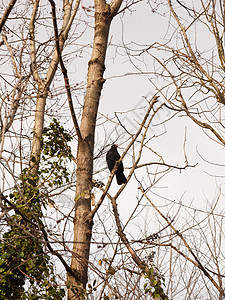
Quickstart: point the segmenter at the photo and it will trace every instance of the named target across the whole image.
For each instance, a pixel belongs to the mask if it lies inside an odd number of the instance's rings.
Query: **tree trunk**
[[[93,221],[84,221],[86,217],[91,211],[91,195],[92,185],[93,163],[94,140],[96,121],[100,97],[104,81],[103,76],[105,68],[105,56],[107,47],[108,37],[111,21],[116,12],[119,8],[122,1],[116,1],[115,7],[106,4],[105,0],[95,0],[95,29],[92,54],[88,67],[88,72],[87,87],[80,129],[82,138],[82,140],[78,141],[76,184],[76,202],[74,224],[74,236],[73,253],[71,263],[71,269],[79,273],[80,283],[68,273],[68,280],[70,287],[68,291],[68,299],[81,299],[87,283],[88,264]]]
[[[30,24],[30,33],[31,55],[32,66],[33,76],[38,86],[38,93],[36,106],[34,126],[33,133],[32,148],[30,158],[30,168],[32,174],[37,174],[39,167],[39,162],[41,151],[41,138],[43,130],[44,123],[45,109],[46,100],[48,93],[49,88],[53,80],[59,61],[57,49],[55,49],[48,71],[44,80],[40,78],[37,67],[36,58],[35,40],[34,35],[35,20],[38,9],[39,1],[37,0],[34,5],[33,12]],[[72,24],[77,12],[81,0],[76,0],[74,7],[72,11],[72,5],[73,1],[63,0],[63,9],[64,13],[63,18],[63,24],[61,29],[61,33],[59,39],[59,44],[60,52],[62,52],[66,39],[67,41],[68,34]]]

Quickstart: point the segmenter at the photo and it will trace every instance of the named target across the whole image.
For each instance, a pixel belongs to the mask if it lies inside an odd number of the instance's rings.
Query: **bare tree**
[[[106,195],[117,167],[118,162],[96,207],[91,211],[92,189],[94,184],[93,177],[94,139],[97,115],[101,92],[104,81],[103,77],[110,24],[120,8],[122,1],[113,1],[110,5],[103,1],[95,1],[95,32],[91,59],[88,65],[88,76],[85,99],[79,127],[73,104],[71,88],[62,53],[79,6],[80,0],[73,4],[68,1],[63,1],[63,9],[61,29],[59,31],[55,1],[49,1],[51,6],[53,24],[46,33],[48,40],[43,43],[38,41],[38,30],[42,25],[37,22],[43,16],[45,7],[40,0],[32,2],[32,10],[27,6],[22,13],[16,6],[13,17],[23,20],[23,15],[26,10],[31,12],[29,22],[24,21],[25,26],[10,40],[7,35],[17,26],[12,20],[8,27],[4,28],[2,37],[7,56],[11,61],[13,77],[11,82],[6,79],[10,72],[4,78],[6,91],[11,88],[10,92],[5,94],[2,89],[2,102],[1,107],[4,117],[1,121],[1,156],[3,165],[8,171],[15,183],[15,188],[9,195],[11,202],[2,192],[1,197],[2,217],[6,219],[2,236],[2,250],[1,254],[5,262],[10,261],[10,273],[6,271],[2,293],[5,297],[21,297],[24,292],[24,286],[27,277],[36,282],[37,286],[41,283],[46,285],[48,279],[43,277],[43,272],[47,272],[48,259],[41,243],[46,245],[48,252],[57,257],[66,269],[68,276],[68,298],[82,298],[86,292],[87,277],[93,220]],[[63,189],[63,179],[69,182],[67,169],[62,165],[66,157],[76,162],[76,185],[74,231],[74,240],[72,252],[71,268],[57,248],[52,247],[43,218],[42,204],[44,208],[46,204],[55,205],[46,186]],[[70,147],[66,144],[72,139],[54,118],[48,129],[43,127],[46,116],[50,87],[58,77],[56,73],[59,63],[63,73],[69,106],[78,141],[78,149],[76,158],[71,154]],[[130,246],[128,241],[122,231],[115,202],[120,192],[113,199],[116,221],[122,238],[135,262],[144,273],[149,272],[149,268],[141,260]],[[149,129],[150,122],[146,125],[147,120],[157,97],[150,102],[147,112],[139,129],[132,139],[121,159],[133,144],[145,126]],[[31,238],[29,242],[24,244],[24,250],[20,253],[22,240],[13,246],[15,234],[19,236],[19,231]],[[163,292],[160,281],[153,283],[156,275],[151,272],[148,276],[155,287],[155,294]],[[35,261],[39,258],[44,259],[43,265],[45,269],[39,271],[35,278]],[[29,129],[32,123],[29,118],[30,111],[33,118],[34,126],[31,137],[29,130],[22,134],[25,119]],[[2,21],[2,27],[7,21],[12,5],[5,9]],[[33,102],[35,98],[35,114],[27,109],[29,101]],[[11,127],[15,136],[20,138],[17,148],[11,136]],[[34,265],[29,272],[26,262],[31,260]],[[13,145],[9,151],[4,150],[10,140]],[[21,125],[21,132],[17,132],[16,128],[18,120]],[[21,33],[21,39],[15,41],[15,37]],[[30,145],[30,151],[26,149],[26,140]],[[126,8],[136,3],[132,1]],[[7,100],[11,100],[10,110]],[[141,150],[136,163],[140,160]],[[53,286],[56,280],[52,276]],[[65,241],[58,243],[65,246]],[[14,43],[18,44],[16,52]],[[4,181],[2,189],[5,194]],[[15,168],[19,175],[14,174]],[[72,186],[71,182],[65,189]],[[133,167],[130,176],[136,168]],[[70,213],[66,219],[70,220]],[[27,250],[33,247],[33,251]],[[57,292],[61,295],[61,290]]]
[[[168,0],[166,5],[155,0],[155,12],[161,13],[161,9],[168,12],[171,18],[168,26],[167,37],[167,42],[156,42],[140,52],[151,56],[155,60],[156,64],[155,71],[156,77],[152,76],[150,81],[163,97],[166,101],[166,105],[176,116],[186,116],[198,126],[203,129],[211,144],[215,142],[224,147],[224,126],[223,122],[224,106],[224,13],[224,1],[208,1],[204,2],[200,1],[193,4],[180,1],[173,2]],[[174,247],[173,240],[167,245],[194,265],[190,278],[193,280],[193,274],[199,274],[199,269],[202,277],[207,276],[216,289],[219,300],[224,298],[223,277],[221,272],[224,268],[222,261],[222,256],[219,255],[220,249],[219,244],[217,254],[215,254],[215,240],[219,241],[223,233],[223,229],[220,225],[220,219],[223,215],[223,209],[221,213],[215,213],[221,194],[220,186],[218,190],[219,195],[218,199],[212,199],[208,209],[201,221],[193,215],[193,222],[200,232],[198,236],[203,245],[195,239],[190,239],[192,246],[189,245],[188,241],[179,230],[172,226],[170,218],[168,219],[147,196],[142,189],[143,194],[147,197],[151,204],[172,229],[173,232],[182,240],[182,244],[187,248],[189,254],[183,252],[181,245]],[[198,152],[200,158],[212,166],[224,166],[214,156],[216,163]],[[205,234],[203,223],[207,220],[211,225],[211,216],[215,227],[212,231],[212,225]],[[196,286],[192,287],[186,286],[190,293],[188,297],[195,294]],[[129,55],[134,61],[133,48]],[[210,299],[216,296],[209,293]],[[202,37],[204,37],[206,43],[202,43]],[[213,260],[215,262],[215,266],[210,265]],[[208,250],[212,256],[207,256]],[[161,78],[163,83],[158,85]],[[162,52],[162,56],[157,53]],[[211,238],[214,242],[208,240]],[[208,263],[211,267],[207,266]]]
[[[87,273],[93,220],[85,220],[91,209],[91,192],[93,184],[92,182],[93,166],[94,140],[97,114],[101,92],[104,81],[103,75],[105,67],[105,58],[107,47],[110,24],[113,18],[116,14],[121,5],[122,1],[118,0],[119,1],[114,1],[109,5],[104,1],[95,1],[95,30],[93,44],[92,56],[89,62],[88,72],[87,87],[82,115],[80,128],[81,136],[80,140],[78,140],[77,167],[76,197],[77,201],[75,210],[74,229],[74,243],[73,250],[74,254],[72,257],[71,268],[78,272],[81,285],[81,287],[85,289],[87,281]],[[68,280],[73,285],[77,286],[77,282],[74,277],[69,276]],[[72,299],[73,293],[70,288],[68,295],[68,299]]]

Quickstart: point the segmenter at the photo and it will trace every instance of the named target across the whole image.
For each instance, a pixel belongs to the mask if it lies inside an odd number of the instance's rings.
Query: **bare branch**
[[[142,187],[140,186],[139,188],[140,190],[148,201],[154,208],[165,221],[167,222],[174,232],[175,233],[179,236],[188,250],[194,258],[198,265],[198,267],[204,274],[213,284],[221,294],[225,297],[225,293],[215,281],[211,276],[206,269],[202,264],[187,242],[185,238],[183,236],[171,223],[168,219],[154,204],[149,198],[146,194]]]
[[[111,19],[112,18],[115,16],[119,9],[123,1],[124,0],[112,0],[110,4],[111,13],[110,17],[111,15]]]
[[[0,32],[1,32],[4,25],[5,25],[5,21],[6,22],[9,15],[15,4],[17,0],[11,0],[11,1],[5,11],[0,21]]]
[[[155,96],[152,100],[147,111],[143,120],[137,132],[125,150],[121,156],[119,161],[117,161],[110,175],[109,179],[103,192],[97,204],[91,212],[86,218],[86,220],[90,220],[93,219],[94,216],[97,211],[101,205],[110,187],[114,176],[117,170],[120,163],[128,151],[134,143],[145,125],[147,119],[154,105],[158,100],[158,96]],[[126,182],[125,186],[127,184]]]
[[[31,64],[33,76],[38,85],[41,83],[41,79],[40,79],[37,67],[36,55],[35,38],[34,30],[35,28],[35,21],[39,5],[40,0],[35,0],[30,21],[30,29],[29,27],[30,39],[31,57]]]
[[[50,3],[52,8],[53,23],[55,36],[56,46],[57,51],[61,68],[63,74],[67,96],[68,101],[71,114],[74,125],[75,128],[78,136],[79,141],[82,142],[83,140],[80,131],[76,116],[75,111],[73,105],[72,96],[70,88],[69,80],[66,67],[65,66],[62,57],[59,43],[59,39],[57,23],[56,18],[55,3],[53,0],[49,0]]]

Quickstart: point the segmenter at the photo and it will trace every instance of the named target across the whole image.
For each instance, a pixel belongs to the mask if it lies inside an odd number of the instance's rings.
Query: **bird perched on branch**
[[[116,162],[120,159],[120,155],[117,150],[117,145],[112,145],[112,146],[108,152],[107,151],[106,160],[107,164],[110,171],[110,172],[112,171],[114,167]],[[118,185],[120,185],[127,182],[127,180],[123,172],[124,170],[123,164],[121,161],[116,172],[116,177]]]

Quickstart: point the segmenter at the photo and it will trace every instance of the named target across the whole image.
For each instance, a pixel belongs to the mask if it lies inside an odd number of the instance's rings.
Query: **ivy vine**
[[[43,243],[43,230],[44,226],[42,221],[43,217],[42,207],[48,202],[45,195],[41,190],[42,184],[47,184],[49,188],[59,187],[64,183],[69,183],[70,176],[66,163],[72,158],[71,150],[68,144],[72,139],[71,135],[63,128],[55,118],[49,126],[43,130],[42,143],[42,153],[40,167],[37,174],[33,174],[28,167],[24,169],[18,181],[17,187],[7,197],[3,196],[2,207],[6,213],[4,217],[5,224],[1,238],[0,245],[0,299],[62,299],[66,292],[58,284],[54,272],[53,264],[49,255]]]

